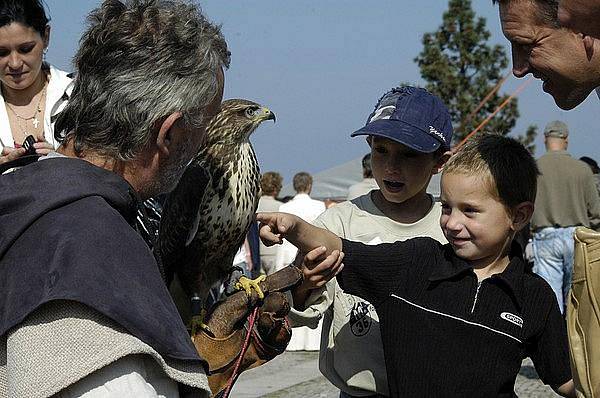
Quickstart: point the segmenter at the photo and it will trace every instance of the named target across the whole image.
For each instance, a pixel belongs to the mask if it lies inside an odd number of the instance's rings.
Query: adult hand
[[[6,163],[15,160],[24,155],[25,155],[26,151],[24,148],[18,148],[4,147],[1,152],[0,155],[0,164]]]
[[[34,147],[36,151],[36,155],[37,154],[41,156],[45,156],[54,151],[54,147],[49,143],[46,141],[42,141],[34,143]]]

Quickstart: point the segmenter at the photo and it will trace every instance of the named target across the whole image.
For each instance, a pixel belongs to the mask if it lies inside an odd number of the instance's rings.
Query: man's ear
[[[590,62],[594,54],[594,38],[590,36],[584,35],[583,38],[583,42],[586,53],[587,58]]]
[[[437,174],[441,172],[445,163],[449,160],[452,154],[452,152],[451,151],[447,151],[438,157],[438,158],[432,170],[432,174]]]
[[[166,156],[169,156],[170,152],[172,149],[172,143],[175,125],[175,124],[182,116],[182,112],[176,112],[171,114],[160,124],[156,141],[157,146],[159,151]]]
[[[515,231],[515,232],[519,231],[526,226],[529,222],[532,216],[534,209],[534,203],[527,201],[529,202],[523,202],[519,204],[513,208],[512,215],[512,222],[511,229]]]

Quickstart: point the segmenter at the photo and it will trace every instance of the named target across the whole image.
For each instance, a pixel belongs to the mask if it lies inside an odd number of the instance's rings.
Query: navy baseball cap
[[[395,88],[385,94],[378,102],[374,110],[369,116],[365,126],[351,134],[352,137],[363,135],[379,136],[391,139],[407,146],[419,152],[430,153],[440,148],[449,150],[451,144],[453,129],[450,115],[446,107],[440,99],[424,89],[410,86]]]

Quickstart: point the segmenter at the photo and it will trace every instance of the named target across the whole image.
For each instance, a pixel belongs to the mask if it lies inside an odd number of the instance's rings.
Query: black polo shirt
[[[568,345],[565,322],[559,310],[553,291],[543,279],[524,270],[525,263],[519,255],[514,255],[505,271],[479,282],[469,264],[455,255],[451,247],[428,238],[417,238],[406,241],[374,246],[343,240],[344,269],[337,277],[340,285],[346,292],[359,296],[373,304],[379,316],[390,392],[393,397],[513,397],[515,380],[524,357],[531,357],[542,380],[551,386],[559,386],[571,379]]]

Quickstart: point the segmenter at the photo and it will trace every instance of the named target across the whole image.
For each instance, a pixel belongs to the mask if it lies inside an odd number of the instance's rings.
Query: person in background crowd
[[[224,85],[223,69],[229,65],[230,53],[218,26],[211,24],[196,6],[182,0],[165,1],[145,0],[106,0],[89,15],[89,26],[83,35],[74,61],[78,74],[71,98],[55,123],[55,139],[61,143],[59,149],[26,166],[0,176],[0,372],[0,396],[21,397],[74,397],[97,398],[130,397],[143,398],[174,397],[209,397],[210,390],[205,372],[207,364],[198,354],[170,296],[151,251],[135,229],[136,212],[142,200],[173,190],[188,163],[204,143],[207,122],[219,111]]]
[[[257,212],[265,212],[278,211],[283,202],[276,199],[281,191],[283,179],[279,173],[275,172],[265,172],[261,177],[261,189],[262,193],[258,205]],[[261,269],[267,275],[269,275],[275,271],[275,264],[277,252],[277,247],[266,247],[261,241],[259,245]]]
[[[312,188],[313,180],[311,175],[305,172],[299,172],[293,178],[293,185],[296,195],[288,202],[281,205],[279,211],[296,215],[308,222],[312,222],[322,213],[326,210],[324,202],[312,199],[310,195]],[[320,342],[320,332],[321,328],[319,323],[315,330],[302,326],[293,329],[292,337],[288,345],[287,350],[291,351],[302,350],[318,350]],[[277,248],[277,252],[275,265],[277,270],[281,269],[294,261],[298,252],[297,248],[290,243],[286,241]]]
[[[538,179],[538,187],[533,216],[531,222],[534,263],[533,271],[544,278],[554,290],[561,312],[565,311],[565,300],[571,284],[574,249],[573,233],[576,226],[590,227],[590,218],[600,218],[600,201],[591,170],[582,162],[572,158],[567,151],[569,134],[568,127],[562,121],[552,121],[544,128],[544,140],[547,152],[536,161],[541,174]]]
[[[594,89],[600,86],[600,40],[585,41],[583,35],[560,26],[558,19],[558,0],[493,0],[494,3],[499,3],[500,20],[505,37],[510,41],[512,50],[513,74],[520,79],[530,73],[535,77],[543,81],[543,90],[553,96],[556,103],[562,109],[569,110],[583,102]]]
[[[57,114],[63,109],[71,94],[73,83],[71,75],[45,62],[44,57],[50,42],[50,24],[40,0],[5,0],[0,3],[0,99],[2,103],[0,110],[0,164],[12,161],[22,157],[26,154],[37,155],[45,155],[57,147],[58,143],[54,137],[54,121]],[[23,145],[28,136],[32,136],[32,140]]]
[[[371,153],[367,153],[362,159],[362,174],[363,180],[349,187],[348,192],[347,200],[351,200],[363,195],[371,191],[379,188],[376,181],[373,177],[372,167],[371,162]]]
[[[443,208],[426,191],[432,175],[438,173],[449,156],[453,130],[449,113],[442,101],[425,90],[404,85],[385,93],[367,119],[366,125],[351,136],[366,136],[371,149],[370,165],[378,188],[350,201],[344,202],[326,211],[313,224],[348,239],[369,244],[398,241],[421,236],[431,237],[441,242],[446,242],[438,222]],[[315,283],[319,270],[303,266],[304,282],[293,291],[294,304],[289,316],[292,324],[313,327],[323,318],[323,324],[319,360],[320,370],[332,384],[339,388],[341,397],[366,396],[389,396],[379,318],[372,304],[358,297],[342,291],[336,279],[332,279],[323,287]]]

